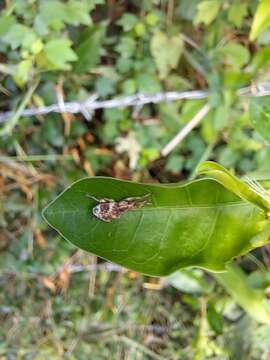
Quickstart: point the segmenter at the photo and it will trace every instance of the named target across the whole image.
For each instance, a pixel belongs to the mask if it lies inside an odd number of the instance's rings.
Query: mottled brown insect
[[[92,210],[93,215],[99,219],[106,222],[110,222],[111,220],[120,218],[122,214],[130,210],[141,207],[149,203],[148,199],[150,195],[150,193],[140,197],[129,197],[119,201],[114,201],[116,200],[106,198],[98,199],[90,195],[86,195],[99,203]]]

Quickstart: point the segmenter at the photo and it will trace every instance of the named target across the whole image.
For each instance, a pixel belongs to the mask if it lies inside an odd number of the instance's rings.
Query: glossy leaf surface
[[[225,264],[234,257],[249,251],[256,246],[252,239],[260,237],[260,245],[268,240],[268,233],[263,234],[263,239],[259,236],[264,218],[264,213],[261,209],[254,205],[241,199],[216,181],[211,179],[202,179],[183,184],[168,184],[164,185],[142,184],[109,178],[99,177],[93,177],[80,180],[67,189],[45,209],[44,216],[48,223],[53,227],[65,238],[80,248],[133,270],[150,275],[161,276],[169,274],[180,268],[191,266],[196,266],[215,271],[225,271]],[[142,196],[147,194],[151,194],[151,203],[139,209],[134,209],[125,213],[118,219],[109,222],[105,222],[94,217],[92,210],[97,204],[93,199],[87,198],[86,193],[99,198],[110,198],[118,201],[128,197]]]
[[[255,97],[250,99],[249,104],[250,116],[251,122],[254,127],[259,134],[269,143],[270,143],[270,102],[269,97]]]

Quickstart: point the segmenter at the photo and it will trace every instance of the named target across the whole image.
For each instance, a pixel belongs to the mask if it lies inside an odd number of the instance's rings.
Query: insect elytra
[[[142,196],[134,197],[129,197],[122,200],[118,201],[112,199],[106,198],[99,199],[88,194],[86,195],[94,200],[99,203],[93,207],[92,212],[95,217],[103,221],[108,222],[121,217],[121,215],[130,210],[141,207],[149,203],[148,199],[152,194],[147,194]]]

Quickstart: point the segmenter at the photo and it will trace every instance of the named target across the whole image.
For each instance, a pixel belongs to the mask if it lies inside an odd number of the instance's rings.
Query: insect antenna
[[[97,198],[89,194],[85,194],[85,196],[90,198],[96,201],[96,202],[100,202],[100,199]]]

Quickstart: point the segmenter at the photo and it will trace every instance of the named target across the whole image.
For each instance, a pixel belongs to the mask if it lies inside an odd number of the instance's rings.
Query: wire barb
[[[90,121],[95,110],[100,109],[123,107],[134,107],[138,109],[147,104],[156,104],[162,102],[170,102],[179,100],[204,99],[208,98],[209,93],[208,90],[190,90],[192,91],[175,92],[177,91],[162,92],[154,94],[148,94],[138,93],[133,95],[105,100],[98,100],[98,94],[91,94],[84,102],[72,101],[74,102],[68,102],[58,101],[58,103],[36,108],[25,109],[22,113],[21,116],[27,117],[52,113],[68,113],[75,114],[80,113],[89,121]],[[243,97],[244,96],[252,96],[257,97],[270,95],[270,83],[258,83],[242,88],[237,91],[237,96]],[[7,122],[14,112],[12,111],[5,112],[0,112],[0,123]]]

